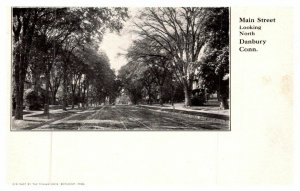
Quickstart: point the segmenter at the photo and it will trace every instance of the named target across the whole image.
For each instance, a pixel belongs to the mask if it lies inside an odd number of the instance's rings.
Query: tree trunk
[[[55,90],[54,90],[51,95],[51,104],[54,105],[56,104],[56,94]]]
[[[87,83],[87,86],[86,97],[85,101],[87,109],[89,106],[89,83]]]
[[[15,119],[23,120],[23,101],[24,85],[26,74],[26,69],[24,69],[25,59],[23,54],[19,52],[19,54],[17,55],[15,67],[15,78],[16,96],[16,102]]]
[[[24,81],[20,78],[22,78],[20,73],[22,72],[20,70],[18,74],[17,72],[15,75],[15,80],[16,94],[15,101],[16,101],[15,118],[16,119],[22,120],[23,118],[23,99],[24,85]]]
[[[22,120],[23,118],[23,99],[24,85],[23,83],[17,82],[16,85],[16,90],[17,88],[16,95],[16,106],[15,115],[15,119],[19,119]]]
[[[174,90],[174,86],[172,84],[171,86],[171,105],[174,106],[174,94],[175,94]]]
[[[229,81],[225,81],[221,80],[221,78],[219,75],[219,86],[218,90],[217,94],[218,92],[218,97],[220,104],[220,109],[229,109],[228,98],[229,95],[228,94],[229,88],[228,90],[229,86]]]
[[[188,86],[186,85],[184,85],[184,89],[185,103],[186,108],[187,107],[191,106],[191,92]]]
[[[162,107],[163,103],[162,93],[163,91],[163,86],[161,85],[159,85],[159,103]]]
[[[67,66],[65,62],[64,61],[63,68],[63,81],[62,96],[63,97],[62,104],[62,108],[65,112],[67,109]]]
[[[34,91],[38,93],[39,91],[40,86],[39,79],[39,73],[37,72],[33,72],[32,77],[33,84],[31,85],[34,87],[32,87]]]
[[[44,110],[44,114],[49,115],[49,96],[50,98],[49,94],[49,90],[50,74],[49,66],[47,63],[46,68],[45,76],[46,78],[46,88],[45,86],[46,92],[45,99]]]
[[[223,109],[229,109],[229,106],[227,97],[225,97],[221,96],[221,103],[220,108]]]
[[[148,100],[147,101],[148,104],[151,105],[151,87],[147,87]]]
[[[52,105],[56,105],[57,104],[56,100],[56,96],[59,86],[60,85],[56,86],[58,85],[53,85],[52,90],[50,87],[50,91],[51,97],[50,102]]]
[[[74,109],[75,101],[75,92],[73,90],[72,95],[72,109]]]
[[[79,77],[78,84],[78,94],[77,92],[78,96],[77,102],[79,103],[77,103],[78,107],[78,110],[80,108],[81,100],[81,93],[82,87],[80,78]]]
[[[85,108],[86,106],[86,86],[84,86],[82,96],[82,107]]]

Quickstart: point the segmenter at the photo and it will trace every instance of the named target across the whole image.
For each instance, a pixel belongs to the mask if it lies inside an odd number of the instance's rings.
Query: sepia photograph
[[[11,124],[10,131],[72,131],[76,130],[85,131],[208,131],[230,131],[230,109],[231,104],[230,83],[230,7],[143,7],[137,8],[123,7],[11,7]]]

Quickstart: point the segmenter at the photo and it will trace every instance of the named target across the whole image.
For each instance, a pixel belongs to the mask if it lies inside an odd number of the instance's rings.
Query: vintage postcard
[[[34,8],[12,7],[12,117],[11,130],[48,130],[52,131],[61,130],[97,130],[101,131],[130,130],[229,130],[230,106],[230,7],[146,7],[140,8],[120,7],[75,7],[49,8],[38,7]]]
[[[210,5],[198,3],[189,5],[167,5],[117,6],[113,5],[75,6],[28,6],[14,5],[5,9],[8,28],[5,33],[7,40],[6,80],[6,115],[5,132],[6,161],[5,184],[8,189],[22,188],[27,189],[49,188],[54,189],[71,188],[83,190],[95,188],[100,189],[168,189],[197,190],[207,188],[211,189],[282,188],[292,191],[295,187],[295,132],[293,120],[294,100],[294,57],[297,53],[295,39],[296,17],[294,4],[275,6],[235,6],[230,4]]]

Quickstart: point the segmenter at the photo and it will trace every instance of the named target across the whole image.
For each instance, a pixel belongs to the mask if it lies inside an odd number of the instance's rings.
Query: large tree
[[[185,96],[185,106],[191,106],[191,89],[195,76],[195,72],[200,64],[200,55],[201,51],[210,38],[215,33],[214,27],[209,26],[215,26],[222,17],[228,20],[228,8],[206,8],[184,7],[182,8],[145,8],[140,11],[139,20],[134,23],[137,28],[137,31],[140,36],[148,38],[156,42],[159,46],[173,56],[173,64],[174,72],[177,77],[178,81],[182,84]],[[229,23],[224,23],[225,25]]]
[[[137,64],[144,65],[147,69],[145,72],[143,81],[147,86],[146,90],[148,91],[148,95],[150,96],[150,88],[148,80],[155,82],[158,88],[159,102],[162,106],[163,102],[163,88],[165,81],[168,76],[172,74],[172,62],[171,55],[163,49],[155,42],[147,38],[134,41],[132,45],[129,49],[127,54],[127,58],[131,61]],[[148,75],[151,74],[152,79]]]
[[[122,83],[122,86],[128,96],[129,96],[130,100],[133,104],[137,104],[141,101],[142,97],[143,89],[143,79],[142,81],[143,75],[144,70],[145,72],[145,67],[136,63],[137,62],[130,62],[120,68],[118,75],[118,78],[121,79]]]
[[[78,53],[82,57],[82,61],[85,65],[82,71],[84,75],[83,80],[81,84],[83,89],[82,94],[82,98],[86,104],[90,96],[93,103],[98,103],[105,102],[105,100],[109,100],[110,103],[112,103],[117,95],[118,86],[116,82],[116,77],[114,72],[110,66],[110,62],[106,54],[102,52],[97,51],[91,47],[86,47]]]
[[[23,119],[23,102],[24,84],[26,76],[27,69],[29,64],[29,56],[31,49],[32,43],[36,29],[37,24],[44,16],[44,10],[39,8],[35,9],[23,8],[14,8],[13,11],[13,59],[14,91],[14,95],[16,104],[15,113],[15,119]]]
[[[212,16],[207,20],[206,29],[208,31],[210,31],[210,35],[206,43],[201,59],[201,64],[198,77],[202,79],[202,83],[209,93],[217,92],[220,103],[221,108],[225,109],[229,108],[228,102],[229,94],[229,63],[230,59],[229,44],[229,18],[228,20],[229,10],[227,9],[224,8],[220,9],[214,9],[210,10]]]

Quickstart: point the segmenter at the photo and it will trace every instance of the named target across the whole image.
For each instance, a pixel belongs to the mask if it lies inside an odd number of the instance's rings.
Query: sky
[[[102,42],[100,45],[100,50],[104,51],[107,55],[108,56],[110,61],[111,67],[113,69],[117,72],[121,67],[122,66],[126,64],[127,62],[126,58],[123,56],[126,52],[126,51],[130,46],[132,41],[135,37],[135,36],[131,30],[132,30],[132,18],[136,13],[136,10],[132,9],[129,9],[129,13],[132,17],[128,20],[124,23],[124,27],[120,33],[120,34],[115,33],[117,32],[112,32],[108,31],[104,34]]]

